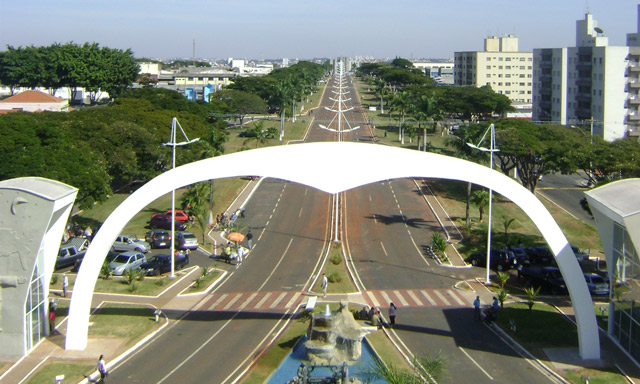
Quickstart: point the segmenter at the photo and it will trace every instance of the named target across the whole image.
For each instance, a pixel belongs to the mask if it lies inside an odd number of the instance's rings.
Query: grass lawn
[[[196,293],[201,292],[208,288],[211,283],[217,279],[220,274],[221,273],[217,270],[211,268],[207,268],[207,274],[203,276],[202,272],[204,267],[200,267],[200,271],[193,280],[193,284],[189,288],[187,293]]]
[[[98,336],[103,337],[107,336],[125,339],[125,346],[128,347],[134,344],[152,331],[160,327],[161,323],[155,323],[154,309],[152,307],[129,304],[117,303],[108,303],[97,310],[91,315],[90,320],[93,324],[89,329],[89,337],[94,337]]]
[[[53,378],[64,373],[65,378],[63,382],[76,383],[80,381],[84,378],[83,375],[87,375],[95,369],[97,361],[90,360],[70,361],[56,361],[54,360],[42,366],[34,376],[27,381],[27,384],[49,384],[54,382]]]
[[[127,284],[125,277],[113,276],[107,280],[100,278],[96,281],[95,292],[126,294],[131,294],[147,296],[155,296],[164,290],[170,282],[168,277],[146,277],[142,280],[138,281],[134,281],[132,285]],[[62,288],[62,279],[61,274],[57,274],[59,277],[57,282],[51,285],[51,288],[61,290]],[[69,287],[72,292],[76,277],[76,274],[67,274],[69,281]],[[135,289],[131,287],[135,285]]]
[[[609,368],[604,368],[601,370],[588,369],[568,370],[563,371],[562,376],[566,379],[575,384],[583,384],[585,381],[581,378],[585,376],[590,377],[589,384],[626,384],[629,382],[620,374],[614,366]]]
[[[331,246],[329,257],[323,271],[329,280],[327,291],[328,294],[334,293],[347,293],[355,291],[355,287],[352,282],[347,270],[342,253],[342,249],[340,243],[332,243]],[[321,286],[322,280],[323,279],[319,278],[312,290],[313,292],[320,293],[323,291]],[[332,276],[339,277],[340,281],[331,281]],[[333,264],[332,259],[341,261],[337,264]]]

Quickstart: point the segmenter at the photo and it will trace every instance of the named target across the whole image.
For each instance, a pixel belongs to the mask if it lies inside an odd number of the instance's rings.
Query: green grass
[[[199,272],[193,279],[193,284],[189,288],[187,293],[195,293],[202,292],[207,289],[212,282],[217,279],[220,274],[220,272],[216,270],[210,270],[204,278]],[[200,278],[200,287],[196,286],[196,282],[197,278]]]
[[[137,288],[134,292],[129,291],[131,286],[127,284],[124,277],[114,276],[107,280],[100,278],[96,281],[95,292],[113,293],[122,294],[130,294],[148,296],[155,296],[164,290],[169,282],[168,277],[146,277],[140,281],[134,281]],[[72,291],[77,275],[69,273],[67,275],[69,279],[69,290]],[[61,273],[57,283],[51,285],[51,288],[61,290],[62,288],[62,279]]]
[[[589,384],[627,384],[628,382],[625,377],[618,372],[615,367],[610,367],[608,368],[604,368],[600,370],[592,369],[587,369],[567,370],[563,371],[563,377],[571,382],[575,384],[583,384],[585,381],[581,378],[587,375],[590,379]]]
[[[578,347],[578,342],[577,331],[575,325],[565,318],[565,316],[556,311],[553,307],[543,303],[536,303],[530,312],[527,305],[523,303],[505,305],[499,312],[498,319],[498,323],[503,330],[520,342],[529,350],[540,348],[553,347]],[[513,333],[510,328],[510,320],[515,320],[517,329],[517,333]]]
[[[340,277],[341,281],[337,282],[329,282],[327,289],[327,294],[338,293],[346,293],[353,292],[356,290],[349,276],[344,259],[342,256],[342,249],[339,243],[332,243],[331,246],[329,258],[330,259],[338,253],[341,257],[342,261],[337,265],[328,260],[323,271],[328,278],[333,274],[334,274]],[[322,291],[321,284],[322,280],[321,278],[317,280],[313,290],[314,292],[321,293]]]
[[[278,367],[292,349],[301,336],[306,333],[308,325],[308,321],[293,320],[275,344],[265,352],[243,380],[241,384],[263,384],[268,378]]]
[[[65,378],[63,382],[66,383],[75,383],[79,382],[84,378],[83,375],[87,375],[95,369],[97,361],[54,361],[46,364],[39,369],[34,376],[27,381],[27,384],[49,384],[54,382],[54,378],[55,376],[64,374]]]
[[[154,309],[151,307],[119,303],[107,303],[91,315],[90,320],[93,324],[89,329],[89,337],[113,337],[125,339],[125,346],[131,346],[148,334],[159,327],[162,323],[155,323]]]

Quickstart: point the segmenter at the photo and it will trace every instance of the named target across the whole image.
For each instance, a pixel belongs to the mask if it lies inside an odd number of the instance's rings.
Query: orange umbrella
[[[242,233],[237,232],[233,232],[228,235],[228,240],[232,241],[237,242],[243,241],[245,237]]]

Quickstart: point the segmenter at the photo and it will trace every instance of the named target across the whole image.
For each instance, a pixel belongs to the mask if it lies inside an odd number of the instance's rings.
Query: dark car
[[[524,248],[519,247],[515,247],[509,249],[514,255],[518,264],[521,265],[529,263],[529,257]]]
[[[526,252],[528,256],[530,263],[536,265],[554,265],[555,259],[552,253],[548,247],[544,246],[533,246],[526,249]]]
[[[76,272],[78,271],[82,263],[85,252],[83,252],[82,255],[83,257],[76,259],[76,260],[73,267],[70,271]],[[107,261],[107,263],[111,262],[118,254],[117,252],[110,250],[109,250],[105,260]]]
[[[171,268],[171,259],[170,255],[162,254],[161,255],[157,255],[150,258],[144,263],[139,267],[145,275],[152,276],[157,276],[166,273],[170,272]],[[177,270],[182,269],[189,264],[189,256],[183,253],[177,253],[175,257],[174,264],[174,268]]]
[[[170,247],[171,243],[171,238],[170,233],[165,230],[161,229],[155,229],[148,231],[145,235],[145,241],[149,243],[152,248],[166,248]]]
[[[157,214],[153,216],[150,221],[149,224],[151,228],[156,228],[160,229],[171,230],[171,222],[172,220],[171,215]],[[175,222],[175,230],[182,231],[186,229],[185,224],[177,220]]]
[[[514,254],[512,252],[501,250],[491,250],[491,257],[490,261],[491,265],[491,268],[500,271],[508,270],[517,264]],[[473,266],[486,267],[486,260],[487,256],[486,252],[478,252],[471,255],[465,260]]]
[[[539,288],[552,294],[559,294],[567,292],[566,284],[559,269],[554,267],[542,267],[530,265],[527,265],[518,270],[518,278],[524,279],[526,285]]]

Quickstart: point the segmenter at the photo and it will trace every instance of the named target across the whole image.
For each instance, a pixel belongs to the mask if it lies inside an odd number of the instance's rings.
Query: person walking
[[[392,301],[390,304],[388,312],[389,317],[390,327],[393,327],[395,324],[396,312],[397,308]]]
[[[252,245],[253,233],[252,235],[251,230],[249,230],[245,237],[247,240],[248,245],[248,249],[250,250],[252,249]]]
[[[105,379],[108,375],[107,369],[106,368],[106,364],[103,355],[100,355],[99,360],[97,364],[97,369],[100,375],[100,383],[104,383]]]
[[[493,297],[492,309],[493,313],[493,320],[496,321],[497,321],[498,317],[499,303],[498,299],[495,297]]]
[[[476,296],[476,298],[473,303],[474,309],[474,318],[475,320],[479,320],[481,319],[480,312],[480,301],[479,296]]]
[[[325,273],[323,273],[322,281],[321,285],[323,293],[323,297],[326,297],[327,293],[328,281]]]
[[[66,274],[63,274],[62,288],[63,292],[63,297],[65,297],[66,299],[69,282],[68,278]]]

